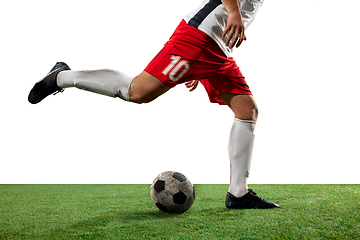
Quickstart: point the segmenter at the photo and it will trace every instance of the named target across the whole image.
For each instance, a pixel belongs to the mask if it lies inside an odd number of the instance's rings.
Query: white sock
[[[133,80],[133,78],[121,72],[113,70],[107,69],[101,69],[103,70],[81,71],[63,71],[58,74],[57,79],[57,84],[60,88],[77,87],[77,88],[97,93],[108,96],[115,97],[119,97],[129,102],[130,94],[130,86]]]
[[[253,132],[256,124],[254,121],[250,121],[242,120],[235,118],[231,130],[229,140],[229,147],[228,147],[230,162],[230,179],[229,192],[236,197],[240,197],[244,195],[248,192],[247,181],[249,174],[250,169],[253,146],[254,140],[254,136]]]

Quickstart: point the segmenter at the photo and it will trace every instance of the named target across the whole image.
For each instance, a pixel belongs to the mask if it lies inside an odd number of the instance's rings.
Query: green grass
[[[149,192],[150,185],[0,185],[0,239],[360,239],[360,185],[250,185],[258,195],[282,205],[280,209],[262,210],[229,210],[225,208],[224,200],[228,185],[195,185],[196,193],[196,199],[193,206],[186,212],[182,214],[169,214],[159,211],[151,200]]]

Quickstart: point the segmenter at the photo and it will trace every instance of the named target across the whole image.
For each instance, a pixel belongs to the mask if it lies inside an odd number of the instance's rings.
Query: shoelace
[[[249,189],[249,193],[254,196],[255,196],[260,199],[264,201],[266,201],[266,200],[260,197],[251,189]]]
[[[54,93],[52,94],[55,95],[59,93],[61,93],[65,90],[63,89],[59,89],[61,90],[58,90]]]

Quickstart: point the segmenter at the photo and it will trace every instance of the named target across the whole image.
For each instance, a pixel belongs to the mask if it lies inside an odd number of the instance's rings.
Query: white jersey
[[[231,57],[232,50],[226,46],[224,42],[221,38],[222,34],[226,27],[227,21],[228,13],[223,4],[221,0],[205,0],[199,7],[184,17],[184,20],[190,25],[195,27],[204,32],[214,40],[228,57]],[[241,8],[241,12],[245,27],[246,29],[254,19],[257,12],[264,0],[238,0],[240,4]]]

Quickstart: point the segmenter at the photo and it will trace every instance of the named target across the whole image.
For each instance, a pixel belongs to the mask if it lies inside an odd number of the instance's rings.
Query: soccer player
[[[239,68],[231,55],[234,47],[238,47],[246,39],[245,30],[253,20],[264,0],[205,0],[199,7],[184,17],[169,40],[163,48],[140,74],[135,77],[130,76],[123,72],[107,69],[91,71],[72,71],[68,65],[59,61],[42,80],[35,84],[28,97],[30,103],[37,104],[49,95],[54,93],[61,92],[66,88],[73,87],[113,97],[118,97],[124,100],[140,104],[150,102],[177,85],[183,83],[192,91],[196,89],[199,82],[204,86],[211,102],[229,106],[235,116],[230,134],[228,151],[230,160],[230,183],[225,202],[226,207],[231,209],[254,208],[278,208],[277,204],[258,197],[247,185],[254,140],[254,130],[258,114],[257,106],[250,90]]]

